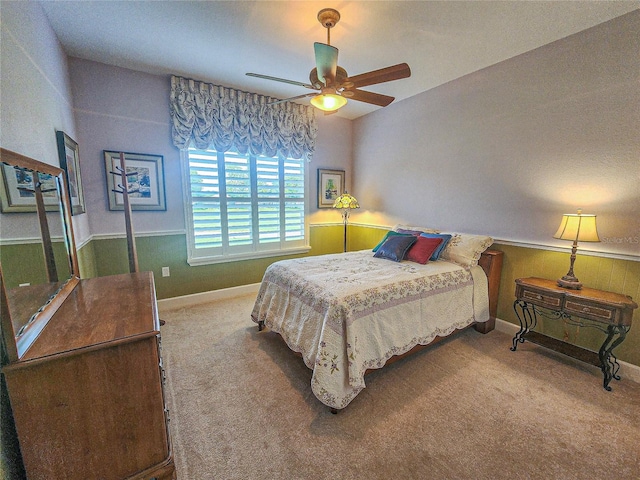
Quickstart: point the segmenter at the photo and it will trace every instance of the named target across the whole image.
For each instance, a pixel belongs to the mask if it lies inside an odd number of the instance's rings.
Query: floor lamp
[[[348,251],[347,250],[347,227],[350,210],[353,209],[360,208],[357,199],[345,191],[343,194],[337,197],[334,203],[333,208],[342,209],[342,215],[344,227],[344,252]]]

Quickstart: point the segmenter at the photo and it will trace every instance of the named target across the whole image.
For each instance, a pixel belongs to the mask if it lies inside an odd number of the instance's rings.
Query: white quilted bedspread
[[[381,368],[391,356],[401,354],[418,344],[427,344],[437,336],[445,336],[476,321],[483,322],[489,319],[487,279],[481,267],[463,268],[453,263],[441,260],[422,265],[410,261],[395,262],[374,257],[371,250],[294,259],[274,263],[266,270],[252,313],[254,322],[263,321],[271,330],[280,334],[291,349],[302,354],[305,363],[313,372],[311,386],[316,397],[327,406],[342,409],[365,387],[364,374],[367,369]]]

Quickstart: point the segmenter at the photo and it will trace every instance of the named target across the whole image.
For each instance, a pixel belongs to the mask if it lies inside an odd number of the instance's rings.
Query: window
[[[185,153],[187,187],[188,249],[188,260],[191,265],[292,253],[308,250],[308,245],[305,220],[305,160],[277,158],[190,148]]]

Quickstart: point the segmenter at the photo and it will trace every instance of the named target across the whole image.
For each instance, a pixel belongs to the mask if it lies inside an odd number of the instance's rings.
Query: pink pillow
[[[405,255],[405,259],[411,261],[422,264],[426,264],[434,252],[442,242],[442,238],[430,238],[419,236],[414,244],[410,248]]]

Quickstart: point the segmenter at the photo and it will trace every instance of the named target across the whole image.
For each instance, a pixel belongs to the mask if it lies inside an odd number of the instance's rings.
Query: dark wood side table
[[[531,277],[516,279],[514,310],[520,323],[520,329],[513,339],[512,351],[516,351],[517,345],[527,340],[600,367],[604,375],[603,386],[607,391],[611,391],[609,384],[612,378],[620,380],[618,373],[620,366],[612,351],[623,342],[631,327],[633,310],[639,306],[628,296],[611,292],[587,288],[572,290],[560,287],[553,280]],[[533,331],[539,315],[547,318],[561,320],[569,324],[595,328],[603,332],[607,335],[598,353]]]

